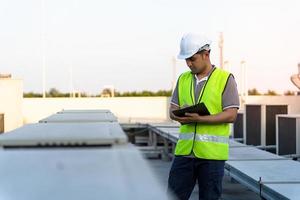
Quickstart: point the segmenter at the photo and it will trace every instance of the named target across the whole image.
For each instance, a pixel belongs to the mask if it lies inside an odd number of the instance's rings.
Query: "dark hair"
[[[204,52],[208,52],[210,55],[210,51],[212,50],[208,49],[210,50],[207,50],[204,49],[199,51],[195,54],[203,54]]]

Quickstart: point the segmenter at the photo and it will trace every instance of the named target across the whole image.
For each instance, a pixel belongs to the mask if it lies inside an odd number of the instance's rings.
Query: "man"
[[[228,158],[230,129],[229,124],[235,121],[239,105],[239,100],[237,88],[234,78],[230,73],[218,68],[211,64],[210,59],[210,49],[211,41],[203,36],[192,34],[184,35],[181,41],[180,48],[179,59],[185,59],[190,71],[181,74],[177,82],[176,90],[174,90],[170,106],[170,118],[181,123],[179,138],[176,145],[175,151],[175,155],[169,175],[168,186],[168,190],[174,194],[179,200],[186,200],[190,197],[197,180],[199,188],[199,200],[215,200],[221,198],[222,188],[222,181],[224,173],[224,166],[225,162]],[[203,102],[206,106],[211,115],[203,116],[193,113],[185,113],[185,117],[176,117],[171,111],[181,108]]]

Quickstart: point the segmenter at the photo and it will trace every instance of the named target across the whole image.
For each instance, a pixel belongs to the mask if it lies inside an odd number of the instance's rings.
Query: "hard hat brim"
[[[206,48],[202,48],[206,46],[206,45],[210,45],[210,43],[207,44],[203,46],[198,50],[195,52],[188,54],[184,55],[182,54],[178,54],[177,58],[180,59],[186,59],[191,57],[196,54],[196,53],[200,51],[205,50],[209,51],[210,49],[210,47]]]
[[[177,57],[179,59],[186,59],[191,57],[198,52],[194,52],[196,53],[186,54],[187,55],[178,54]]]

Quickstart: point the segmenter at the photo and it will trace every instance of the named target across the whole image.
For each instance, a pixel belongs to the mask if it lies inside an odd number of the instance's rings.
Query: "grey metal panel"
[[[267,195],[273,197],[273,199],[286,199],[295,200],[299,200],[300,183],[292,183],[290,184],[287,183],[283,184],[266,184],[262,186],[262,191],[263,195]]]
[[[77,109],[79,110],[66,109],[68,110],[64,110],[57,112],[60,114],[75,113],[108,113],[112,111],[105,109],[100,109],[96,110],[98,109],[94,110],[96,109],[90,110],[83,110]]]
[[[283,155],[296,154],[296,118],[290,118],[282,117],[278,117],[278,141],[278,151],[277,151],[279,155]]]
[[[246,118],[246,140],[246,144],[251,145],[261,145],[261,116],[261,106],[259,105],[246,105],[245,110],[247,111],[245,112]]]
[[[170,127],[179,128],[180,126],[180,124],[178,123],[171,122],[167,123],[149,123],[148,125],[151,127],[162,128],[166,127],[166,128]]]
[[[95,150],[68,150],[20,151],[16,150],[12,151],[4,151],[0,152],[0,198],[7,200],[54,200],[64,200],[69,199],[76,200],[123,199],[129,200],[136,199],[145,199],[149,200],[158,199],[167,199],[166,193],[160,183],[152,172],[147,163],[136,149],[132,148],[119,148]]]
[[[158,133],[165,138],[166,138],[175,143],[176,143],[179,137],[179,128],[177,127],[171,127],[167,128],[158,128],[156,129],[160,132]]]
[[[283,185],[291,183],[300,183],[300,163],[295,161],[289,160],[271,160],[253,161],[226,161],[226,167],[229,171],[231,176],[254,191],[258,193],[260,192],[260,187],[262,184],[266,186],[266,184],[278,184]],[[270,187],[265,189],[270,193],[277,193],[277,192],[283,194],[279,191],[273,190]],[[266,199],[272,199],[268,196],[264,196]],[[300,196],[300,190],[298,190],[298,196]]]
[[[4,114],[0,113],[0,133],[3,133],[4,131]]]
[[[287,114],[288,109],[287,105],[266,105],[266,119],[265,123],[266,127],[265,132],[266,130],[266,138],[265,136],[266,141],[266,145],[275,145],[276,143],[276,114]]]
[[[165,128],[156,127],[155,131],[160,135],[176,143],[179,137],[179,128],[173,127],[167,127],[169,128],[163,127]],[[229,140],[229,146],[232,147],[247,147],[247,145],[237,142],[233,140]]]
[[[138,123],[134,124],[136,123],[120,123],[120,124],[124,131],[125,130],[132,129],[137,129],[135,128],[139,129],[144,128],[146,129],[149,128],[147,124]]]
[[[245,147],[241,148],[229,148],[229,160],[238,160],[242,161],[253,160],[280,160],[284,159],[286,160],[288,158],[284,158],[280,156],[258,149],[255,147]]]
[[[170,132],[175,132],[179,133],[180,129],[177,127],[158,127],[157,129],[163,132],[169,133]]]
[[[127,137],[126,135],[118,123],[114,122],[113,123],[108,122],[97,123],[45,123],[29,124],[15,130],[9,132],[0,136],[0,146],[13,146],[20,145],[24,146],[33,145],[58,145],[65,144],[63,145],[74,144],[99,145],[106,144],[110,144],[110,145],[123,143],[127,143]]]
[[[231,139],[229,141],[229,146],[232,148],[247,147],[247,145],[237,142]]]
[[[165,138],[171,141],[171,142],[176,143],[178,139],[179,135],[179,127],[180,125],[176,123],[151,123],[153,124],[148,124],[150,130],[155,132]]]
[[[93,122],[115,122],[118,120],[117,119],[112,113],[108,113],[104,112],[106,113],[77,113],[59,114],[55,114],[48,117],[39,121],[41,123],[61,123],[74,122],[78,123]]]
[[[248,161],[244,162],[238,161],[227,161],[227,162],[231,167],[243,172],[253,179],[258,181],[261,176],[263,182],[282,182],[299,181],[300,183],[300,162],[295,161],[291,160],[265,160],[263,161]]]

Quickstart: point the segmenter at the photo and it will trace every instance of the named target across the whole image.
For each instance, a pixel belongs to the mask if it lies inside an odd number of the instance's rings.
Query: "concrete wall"
[[[151,122],[168,121],[168,110],[170,98],[164,97],[117,97],[113,98],[48,98],[44,99],[40,98],[23,98],[23,119],[24,123],[33,123],[39,120],[57,112],[63,109],[110,109],[118,118],[121,123],[136,122]],[[290,114],[300,113],[300,96],[248,96],[247,103],[279,104],[281,103],[290,105],[289,110]],[[243,110],[242,105],[240,110]]]
[[[4,113],[4,131],[6,132],[14,129],[19,127],[23,125],[22,109],[23,107],[22,101],[23,99],[23,81],[21,80],[9,79],[0,79],[0,113]]]
[[[33,123],[39,120],[57,112],[63,109],[108,109],[112,111],[118,118],[120,122],[128,123],[129,122],[149,122],[164,121],[168,120],[168,114],[169,98],[163,97],[117,97],[113,98],[44,98],[24,98],[23,103],[23,113],[24,123]]]

